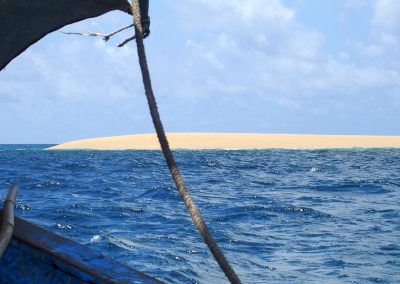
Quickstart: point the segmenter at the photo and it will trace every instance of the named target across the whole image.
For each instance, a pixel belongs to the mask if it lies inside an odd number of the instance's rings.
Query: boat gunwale
[[[164,283],[159,280],[147,275],[128,266],[108,258],[99,252],[76,242],[51,232],[43,228],[33,224],[19,217],[15,217],[15,226],[12,238],[45,254],[50,256],[64,264],[106,283],[131,283],[140,280],[146,283]],[[0,209],[0,218],[4,210]]]

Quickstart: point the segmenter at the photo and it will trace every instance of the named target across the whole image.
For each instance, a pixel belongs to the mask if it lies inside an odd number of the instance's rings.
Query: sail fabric
[[[30,46],[46,35],[67,25],[76,22],[89,18],[96,17],[111,11],[118,10],[130,13],[130,4],[125,0],[0,0],[0,70],[2,70],[9,62],[20,54]]]

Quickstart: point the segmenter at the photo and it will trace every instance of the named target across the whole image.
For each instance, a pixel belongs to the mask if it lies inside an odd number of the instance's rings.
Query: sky
[[[184,0],[150,0],[151,36],[145,41],[154,90],[166,132],[217,132],[400,135],[400,0],[338,0],[332,1],[310,0]],[[118,43],[132,35],[133,31],[128,30],[105,43],[99,38],[66,35],[57,31],[45,37],[8,65],[0,74],[0,144],[13,143],[59,143],[83,138],[133,134],[154,132],[144,94],[134,41],[123,48],[116,47]],[[82,32],[93,31],[106,33],[132,23],[131,17],[121,12],[112,12],[102,16],[64,27],[63,31]]]

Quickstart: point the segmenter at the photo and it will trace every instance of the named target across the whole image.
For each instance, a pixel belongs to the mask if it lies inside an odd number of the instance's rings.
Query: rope
[[[241,283],[235,272],[229,264],[223,253],[210,233],[199,211],[186,188],[185,183],[176,163],[172,153],[161,121],[153,91],[152,86],[149,69],[148,68],[143,39],[140,12],[139,0],[132,0],[132,12],[134,19],[137,49],[146,97],[155,129],[165,158],[169,169],[175,184],[189,212],[194,223],[197,227],[201,236],[228,279],[232,283]]]

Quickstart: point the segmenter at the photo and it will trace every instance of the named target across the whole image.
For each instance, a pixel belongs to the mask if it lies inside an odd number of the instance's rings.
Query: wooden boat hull
[[[153,278],[124,265],[109,259],[96,251],[43,229],[22,219],[15,217],[15,225],[12,239],[3,257],[0,261],[0,283],[38,283],[42,284],[51,283],[162,283]]]

